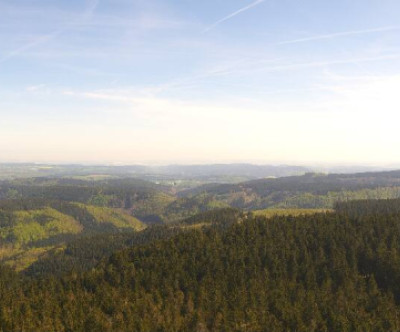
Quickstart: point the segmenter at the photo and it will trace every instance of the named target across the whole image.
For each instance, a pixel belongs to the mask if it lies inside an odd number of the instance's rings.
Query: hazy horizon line
[[[85,166],[124,167],[134,166],[151,167],[185,166],[199,166],[222,165],[240,165],[263,166],[285,167],[283,166],[295,167],[357,167],[391,169],[396,168],[400,168],[400,163],[394,162],[381,163],[361,162],[354,163],[352,162],[305,162],[269,161],[199,161],[187,162],[173,161],[165,162],[161,161],[157,162],[153,161],[139,162],[120,162],[100,161],[98,162],[82,161],[18,161],[12,160],[8,161],[4,160],[0,160],[0,165],[34,165],[65,166]]]

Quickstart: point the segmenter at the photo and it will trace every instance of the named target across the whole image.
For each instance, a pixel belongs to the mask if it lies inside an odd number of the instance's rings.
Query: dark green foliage
[[[95,205],[123,208],[124,207],[131,208],[135,202],[151,197],[159,193],[169,191],[166,187],[156,185],[150,182],[132,178],[95,181],[88,181],[65,178],[56,179],[46,178],[36,178],[31,179],[8,181],[4,181],[0,183],[0,199],[14,198],[18,197],[28,199],[34,199],[55,200],[79,202]],[[9,197],[11,191],[13,197]]]
[[[230,225],[237,222],[241,219],[245,218],[246,216],[241,210],[232,208],[220,208],[222,209],[217,209],[197,214],[182,221],[182,224],[192,225],[199,224],[219,224]]]
[[[284,216],[268,218],[239,214],[238,221],[227,227],[211,227],[182,232],[170,238],[155,236],[156,240],[114,252],[109,258],[87,272],[74,272],[62,277],[48,277],[36,279],[23,279],[8,269],[0,268],[0,330],[5,331],[267,331],[400,331],[400,212],[398,200],[377,202],[361,202],[338,205],[336,212],[294,217]],[[107,239],[93,238],[95,250],[84,248],[84,242],[71,244],[65,254],[90,260],[92,255],[108,254]],[[236,211],[220,210],[221,220],[229,220]],[[211,219],[218,220],[218,212],[207,215]]]
[[[400,214],[400,199],[383,199],[379,200],[365,200],[357,201],[357,200],[345,202],[338,202],[335,206],[335,210],[340,213],[349,215],[353,217],[370,216],[380,216],[384,215],[389,216],[396,216]]]
[[[15,225],[16,221],[16,219],[14,215],[11,211],[8,211],[0,210],[0,227],[10,227]]]
[[[215,200],[213,196],[207,195],[198,195],[194,197],[180,198],[174,201],[166,206],[162,213],[165,222],[178,222],[190,217],[206,211],[210,211],[230,206],[226,204]]]
[[[106,259],[114,252],[121,249],[144,244],[171,237],[182,231],[180,228],[169,228],[165,226],[152,226],[140,232],[115,233],[71,238],[64,250],[57,249],[53,250],[37,261],[24,271],[24,274],[30,276],[59,275],[67,274],[72,271],[79,272],[89,270],[96,266],[100,261]]]

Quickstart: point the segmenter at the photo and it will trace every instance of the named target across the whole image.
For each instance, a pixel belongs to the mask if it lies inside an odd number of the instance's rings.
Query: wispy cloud
[[[18,48],[13,50],[4,56],[0,58],[0,64],[9,60],[16,56],[17,56],[23,53],[28,50],[47,42],[53,39],[59,35],[65,30],[63,29],[58,29],[52,32],[52,33],[35,38],[36,39],[31,42],[27,43]]]
[[[217,21],[208,27],[204,30],[203,29],[203,33],[205,33],[213,29],[220,24],[240,14],[241,13],[246,11],[254,7],[259,5],[264,2],[266,1],[264,0],[257,0],[252,3],[232,13]]]
[[[353,57],[337,59],[329,59],[317,61],[295,62],[289,62],[284,59],[278,58],[265,59],[259,60],[249,59],[224,65],[198,74],[169,82],[158,86],[150,90],[154,93],[165,92],[169,90],[178,90],[203,84],[205,81],[209,80],[215,84],[214,78],[230,77],[254,75],[254,73],[279,73],[292,71],[305,70],[315,68],[328,68],[332,66],[349,65],[353,64],[358,67],[365,63],[385,61],[396,61],[400,60],[400,53],[394,53],[367,57]],[[242,82],[232,81],[225,81],[219,81],[219,84],[228,85],[232,85],[232,82],[237,82],[236,86],[244,86]],[[254,87],[249,86],[253,92]]]
[[[31,49],[47,42],[54,39],[64,32],[71,28],[73,26],[82,22],[84,22],[90,19],[99,4],[100,0],[90,0],[88,5],[81,15],[70,23],[49,33],[45,35],[40,36],[36,38],[32,41],[25,44],[13,50],[4,56],[0,58],[0,64],[5,62]]]
[[[400,30],[400,26],[391,26],[387,27],[383,27],[370,29],[349,31],[333,33],[329,34],[319,35],[308,37],[290,40],[279,42],[275,45],[282,45],[291,44],[302,43],[321,40],[337,38],[338,37],[342,37],[356,35],[360,35],[380,32],[395,31]]]
[[[44,84],[40,84],[38,85],[28,86],[26,89],[26,91],[31,92],[35,92],[43,89],[47,86]]]
[[[395,54],[384,55],[373,57],[349,58],[335,60],[319,61],[315,61],[309,62],[288,64],[276,66],[268,66],[263,68],[261,67],[257,70],[263,70],[267,72],[279,72],[284,71],[297,70],[306,68],[325,67],[325,66],[340,65],[359,63],[364,63],[382,61],[392,60],[396,60],[400,59],[400,53],[393,53]]]

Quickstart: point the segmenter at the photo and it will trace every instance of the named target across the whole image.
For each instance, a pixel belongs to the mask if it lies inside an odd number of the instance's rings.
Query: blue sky
[[[393,0],[303,0],[224,0],[180,1],[126,0],[48,1],[0,0],[0,161],[77,162],[106,163],[203,163],[207,162],[316,163],[400,164],[400,137],[397,133],[400,107],[400,2]]]

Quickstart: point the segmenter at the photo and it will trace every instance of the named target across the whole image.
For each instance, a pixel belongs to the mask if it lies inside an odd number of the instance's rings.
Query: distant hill
[[[195,197],[199,195],[208,195],[221,202],[233,207],[248,209],[252,210],[270,208],[332,208],[337,201],[344,201],[356,199],[377,199],[396,198],[400,197],[400,170],[387,172],[344,174],[328,174],[308,173],[302,176],[295,176],[272,179],[261,179],[234,184],[208,184],[178,193],[182,197]]]
[[[150,168],[153,172],[163,174],[176,175],[184,177],[241,177],[254,178],[275,177],[279,177],[293,175],[300,175],[305,173],[311,169],[299,166],[279,165],[280,166],[265,165],[241,164],[212,164],[210,165],[173,165],[158,167],[154,167]]]
[[[41,177],[0,181],[0,199],[35,199],[56,200],[80,203],[93,206],[124,210],[125,213],[133,216],[148,224],[178,222],[199,213],[215,209],[231,207],[249,210],[260,210],[268,208],[287,209],[331,209],[337,201],[344,201],[358,199],[375,199],[396,198],[400,197],[400,171],[375,172],[348,174],[335,174],[309,173],[299,176],[294,176],[274,178],[265,178],[237,183],[209,183],[190,188],[177,190],[174,184],[162,184],[130,177],[126,178],[109,178],[77,177],[67,178]],[[219,173],[219,166],[215,166]]]
[[[35,177],[73,177],[84,180],[90,180],[126,177],[135,177],[145,180],[160,181],[183,180],[193,180],[209,182],[237,182],[245,180],[267,177],[277,177],[304,174],[311,169],[299,166],[279,165],[280,166],[265,165],[239,164],[185,165],[149,166],[132,165],[130,166],[110,166],[62,165],[32,164],[26,164],[0,164],[0,180],[5,179],[9,179]]]
[[[41,178],[16,179],[0,182],[0,201],[9,199],[18,200],[32,199],[53,200],[86,204],[86,205],[116,209],[122,209],[125,213],[136,217],[149,224],[175,222],[204,211],[228,206],[227,204],[215,200],[209,196],[199,195],[195,197],[183,198],[176,197],[171,187],[156,184],[151,182],[133,178],[115,179],[106,179],[91,181],[73,178]]]

